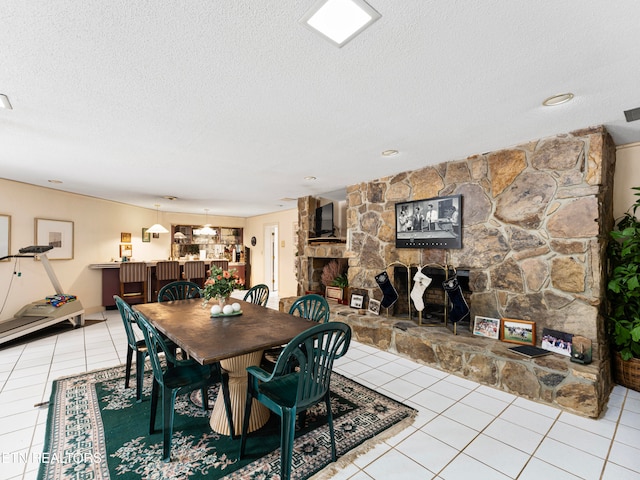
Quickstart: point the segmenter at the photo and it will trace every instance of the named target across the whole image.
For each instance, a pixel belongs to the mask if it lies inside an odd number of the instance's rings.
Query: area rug
[[[209,426],[210,411],[202,411],[200,392],[179,396],[176,401],[171,462],[162,462],[162,438],[161,427],[152,435],[148,435],[149,423],[151,376],[147,371],[144,386],[144,402],[136,403],[135,388],[124,389],[124,365],[55,380],[50,401],[44,450],[38,478],[42,480],[87,479],[268,479],[280,479],[280,425],[278,416],[273,415],[265,426],[248,436],[245,457],[238,460],[239,440],[213,432]],[[352,457],[357,446],[362,451],[385,435],[405,427],[413,421],[415,410],[334,372],[331,383],[332,407],[338,456]],[[329,431],[324,403],[308,411],[303,425],[297,426],[291,478],[307,479],[331,464]],[[211,406],[217,395],[218,386],[211,386],[209,392]],[[157,427],[162,423],[159,409]]]

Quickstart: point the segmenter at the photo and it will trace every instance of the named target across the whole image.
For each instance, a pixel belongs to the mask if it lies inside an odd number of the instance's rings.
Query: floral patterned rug
[[[238,460],[239,440],[213,432],[208,424],[210,412],[202,410],[200,392],[179,396],[176,401],[172,447],[172,462],[162,462],[162,428],[149,436],[149,420],[151,381],[150,371],[145,378],[143,403],[136,403],[135,388],[124,389],[124,365],[57,380],[53,384],[42,463],[38,478],[44,480],[85,479],[268,479],[279,480],[280,464],[279,452],[280,430],[279,416],[273,415],[265,426],[248,436],[245,457]],[[415,410],[335,373],[332,377],[331,390],[337,451],[339,458],[358,446],[395,426],[403,428],[414,420]],[[308,411],[303,425],[297,427],[293,457],[292,478],[306,479],[331,464],[329,430],[326,421],[326,412],[323,403]],[[218,386],[209,389],[210,406],[216,398]],[[161,425],[160,404],[156,425]]]

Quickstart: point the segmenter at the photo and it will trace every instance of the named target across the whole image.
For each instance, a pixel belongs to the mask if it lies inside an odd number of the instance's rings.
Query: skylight
[[[319,34],[340,48],[382,16],[363,0],[320,0],[301,18],[300,22],[309,29]]]

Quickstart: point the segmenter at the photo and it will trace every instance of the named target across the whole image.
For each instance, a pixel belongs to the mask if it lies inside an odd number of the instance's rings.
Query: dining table
[[[220,362],[221,366],[229,375],[229,389],[235,436],[241,434],[248,384],[247,367],[260,364],[264,350],[286,344],[296,336],[316,324],[310,320],[240,300],[231,300],[239,304],[240,310],[228,315],[215,315],[211,313],[211,303],[204,302],[201,298],[133,305],[133,309],[144,316],[156,329],[178,345],[188,357],[203,365]],[[210,418],[211,428],[217,433],[231,435],[227,420],[222,395],[217,396]],[[254,399],[248,430],[249,432],[257,430],[267,422],[270,414],[268,409]]]

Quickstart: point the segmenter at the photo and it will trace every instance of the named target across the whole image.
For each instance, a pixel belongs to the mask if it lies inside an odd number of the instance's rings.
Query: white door
[[[269,287],[271,292],[278,292],[278,225],[267,225],[265,228],[265,250],[264,254],[265,260],[265,281]]]

